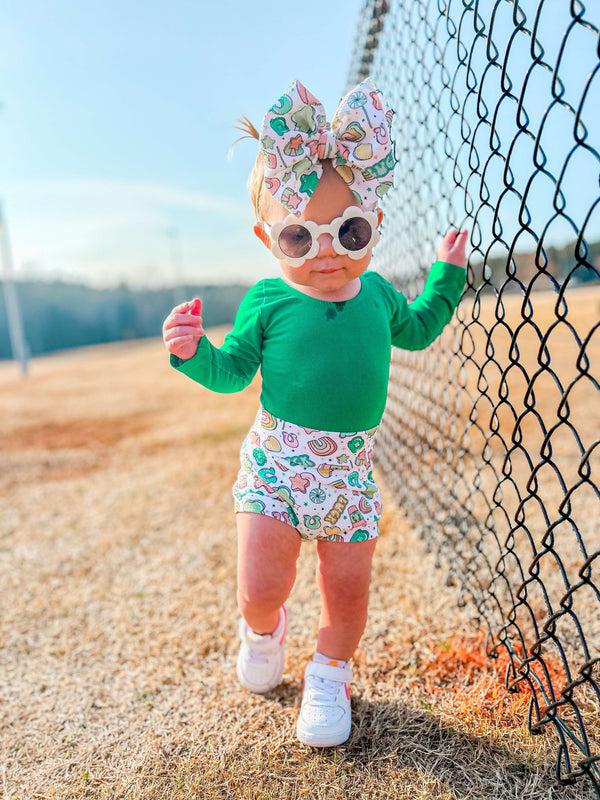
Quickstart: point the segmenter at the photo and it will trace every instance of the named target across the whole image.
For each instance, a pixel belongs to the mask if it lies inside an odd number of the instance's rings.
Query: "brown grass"
[[[34,360],[29,380],[20,379],[13,364],[0,364],[0,560],[2,652],[0,656],[0,784],[7,800],[98,798],[141,800],[309,798],[392,798],[465,800],[562,798],[576,800],[592,796],[588,786],[560,787],[553,778],[556,741],[551,733],[533,739],[526,730],[527,695],[509,695],[502,686],[503,664],[486,659],[481,636],[455,606],[454,596],[388,494],[374,570],[370,619],[355,660],[353,733],[346,746],[320,751],[301,746],[293,735],[304,666],[314,649],[319,603],[314,581],[315,548],[305,545],[290,603],[290,632],[283,686],[261,699],[236,685],[235,536],[230,493],[242,437],[253,418],[259,397],[256,384],[243,394],[224,397],[212,394],[171,371],[161,343],[148,341],[86,349]]]

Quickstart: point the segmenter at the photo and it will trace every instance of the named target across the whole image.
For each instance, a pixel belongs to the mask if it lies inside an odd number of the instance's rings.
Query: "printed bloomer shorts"
[[[233,492],[236,512],[253,512],[273,517],[295,527],[303,540],[321,539],[348,542],[362,541],[377,537],[381,508],[381,494],[372,476],[372,449],[376,428],[366,431],[350,433],[325,432],[302,427],[277,418],[261,408],[241,448],[241,466]]]

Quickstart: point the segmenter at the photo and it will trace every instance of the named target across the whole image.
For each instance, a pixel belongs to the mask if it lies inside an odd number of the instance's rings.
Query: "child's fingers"
[[[166,340],[169,345],[169,349],[173,349],[182,344],[187,344],[193,341],[196,337],[189,335],[183,335],[172,338]]]
[[[184,360],[188,360],[196,353],[198,345],[198,341],[196,337],[188,336],[179,337],[171,341],[164,342],[169,353]]]
[[[191,321],[190,316],[186,314],[194,301],[187,301],[174,307],[167,317],[164,320],[162,328],[163,334],[169,329],[177,325],[182,324],[183,320]]]
[[[202,304],[200,298],[195,297],[189,310],[189,314],[196,316],[200,316],[201,312]]]
[[[201,312],[201,308],[202,304],[200,298],[197,297],[192,300],[181,303],[174,307],[171,312],[170,316],[177,314],[183,314],[187,313],[195,316],[199,316]]]
[[[450,246],[454,246],[465,241],[468,235],[469,231],[465,229],[458,230],[453,228],[451,228],[446,234],[443,241]]]
[[[169,315],[165,320],[163,324],[163,335],[166,335],[170,331],[177,328],[188,328],[190,333],[202,329],[202,318],[188,314],[177,313]]]
[[[450,252],[455,251],[460,249],[464,249],[469,230],[462,229],[464,230],[457,231],[453,229],[447,233],[444,239],[444,243]]]
[[[193,327],[200,327],[201,323],[201,317],[193,315],[189,313],[182,314],[181,312],[176,314],[171,314],[165,322],[169,328],[180,325],[187,325]]]
[[[201,327],[192,328],[188,325],[178,325],[178,326],[167,328],[164,333],[164,341],[172,341],[178,338],[184,337],[199,338],[202,333]]]
[[[456,252],[464,253],[467,239],[468,235],[468,231],[464,230],[460,231],[455,240],[451,249]]]
[[[178,313],[187,313],[195,302],[194,300],[190,300],[181,303],[175,306],[171,311],[171,315]]]
[[[457,237],[458,233],[456,229],[452,228],[445,235],[443,239],[444,244],[445,244],[449,247],[453,246]]]

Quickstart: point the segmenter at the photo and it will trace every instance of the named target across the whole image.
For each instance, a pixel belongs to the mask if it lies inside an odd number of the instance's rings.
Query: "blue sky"
[[[300,5],[239,1],[206,4],[200,0],[106,0],[102,3],[67,0],[8,0],[0,14],[0,196],[10,235],[17,277],[59,277],[103,286],[123,281],[136,285],[164,285],[180,279],[201,283],[239,281],[253,283],[258,277],[278,274],[275,262],[250,231],[254,221],[244,185],[258,148],[253,140],[240,141],[230,161],[227,154],[237,134],[234,126],[239,115],[247,115],[258,127],[265,111],[295,78],[299,78],[324,104],[331,117],[345,86],[361,0],[308,0]],[[181,260],[171,254],[180,245]]]
[[[9,0],[0,6],[0,196],[9,230],[18,277],[64,278],[104,286],[124,281],[134,286],[241,281],[247,283],[278,274],[278,264],[251,233],[253,219],[245,183],[258,149],[254,140],[241,141],[228,160],[237,118],[245,114],[259,127],[264,112],[297,77],[324,103],[330,119],[345,86],[362,0],[307,0],[302,5],[232,1],[206,4],[201,0],[80,0]],[[569,215],[580,227],[598,195],[599,126],[593,124],[600,97],[600,72],[590,85],[582,118],[590,132],[585,145],[573,151],[573,116],[555,102],[541,139],[551,173],[558,177],[569,154],[569,165],[561,185]],[[570,31],[559,69],[568,100],[577,108],[585,82],[597,67],[597,37],[581,24]],[[565,7],[561,15],[545,6],[538,32],[549,64],[555,64],[572,16]],[[529,79],[526,106],[535,132],[550,101],[551,71],[538,67]],[[538,232],[555,213],[552,202],[555,186],[541,173],[528,190],[528,204]],[[386,67],[380,81],[375,60],[372,72],[397,112],[404,107],[403,85],[386,45],[378,55]],[[531,61],[528,36],[521,36],[521,47],[511,48],[510,73],[519,89]],[[522,193],[532,170],[531,146],[511,154],[515,178]],[[544,235],[547,243],[561,245],[573,239],[573,228],[560,216]],[[514,104],[506,104],[497,124],[506,148],[516,133]],[[497,41],[506,43],[514,26],[508,3],[494,23]],[[503,212],[503,223],[511,237],[518,228],[518,207],[514,204]],[[589,242],[600,237],[600,204],[585,226]],[[490,168],[485,176],[496,196],[503,184]],[[536,243],[522,237],[518,249],[532,250]],[[477,143],[482,159],[487,153],[482,140]],[[492,239],[490,223],[483,234]],[[457,208],[455,224],[464,214]],[[498,101],[492,93],[490,108]]]

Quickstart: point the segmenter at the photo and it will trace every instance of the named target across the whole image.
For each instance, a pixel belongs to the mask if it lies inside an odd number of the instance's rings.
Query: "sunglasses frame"
[[[316,257],[319,251],[318,237],[325,233],[332,235],[332,247],[338,255],[346,255],[353,260],[358,260],[365,256],[377,243],[381,237],[377,228],[378,218],[376,213],[372,211],[364,211],[360,206],[349,206],[340,217],[336,218],[330,223],[320,225],[312,221],[290,214],[283,220],[275,223],[271,226],[264,222],[264,227],[271,240],[270,249],[277,258],[285,261],[292,266],[299,267],[306,261]],[[357,251],[347,250],[341,243],[338,236],[339,230],[347,220],[354,217],[358,217],[365,220],[371,227],[371,238],[366,246]],[[297,258],[290,257],[281,250],[278,243],[281,232],[292,225],[300,225],[307,229],[311,237],[312,241],[309,251],[304,256]]]

